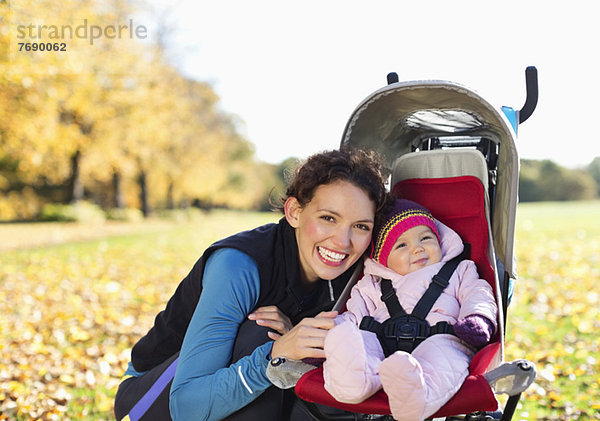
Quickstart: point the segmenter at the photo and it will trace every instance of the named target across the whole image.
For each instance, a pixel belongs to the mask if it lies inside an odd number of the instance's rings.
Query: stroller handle
[[[526,79],[526,100],[523,106],[519,111],[519,125],[525,121],[531,116],[535,109],[537,105],[538,99],[538,85],[537,68],[534,66],[528,66],[525,71]]]
[[[387,81],[388,85],[399,82],[399,78],[397,73],[395,72],[391,72],[387,74]]]

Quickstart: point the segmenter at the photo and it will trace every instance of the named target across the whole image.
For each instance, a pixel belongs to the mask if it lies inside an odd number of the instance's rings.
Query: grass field
[[[507,326],[506,359],[527,358],[536,363],[539,376],[534,385],[524,394],[523,405],[519,412],[520,419],[600,419],[600,297],[600,201],[583,203],[579,202],[522,204],[519,208],[516,235],[517,256],[519,275],[514,300],[509,309]]]
[[[92,228],[69,225],[0,225],[0,303],[3,309],[0,326],[0,419],[112,420],[112,402],[121,376],[129,360],[130,347],[151,326],[154,316],[164,305],[177,285],[208,244],[228,234],[278,219],[276,214],[223,212],[209,213],[193,223],[155,223],[133,229],[128,225]],[[528,358],[538,365],[538,379],[526,393],[514,419],[600,419],[599,319],[600,283],[600,202],[526,204],[520,205],[517,232],[517,253],[520,277],[509,313],[506,351],[507,359]]]

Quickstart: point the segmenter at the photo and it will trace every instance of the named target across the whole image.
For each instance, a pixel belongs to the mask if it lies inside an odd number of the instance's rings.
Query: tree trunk
[[[175,208],[174,199],[173,195],[174,185],[172,181],[169,184],[167,192],[167,209],[171,210]]]
[[[114,197],[113,198],[114,207],[118,209],[124,209],[124,201],[122,189],[122,178],[120,174],[117,170],[113,170],[113,175],[112,180]]]
[[[147,187],[147,176],[144,170],[141,170],[138,177],[138,181],[140,189],[140,194],[139,199],[140,197],[141,210],[144,216],[145,217],[149,216],[150,212]]]
[[[69,198],[70,203],[75,203],[83,199],[84,193],[84,188],[81,180],[80,169],[81,151],[78,149],[71,158],[71,175],[69,185]]]

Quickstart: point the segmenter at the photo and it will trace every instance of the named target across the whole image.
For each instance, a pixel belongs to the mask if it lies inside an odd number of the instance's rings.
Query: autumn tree
[[[241,120],[220,108],[219,99],[210,85],[184,77],[165,57],[163,43],[146,41],[130,37],[116,39],[106,36],[90,37],[91,28],[116,27],[127,20],[133,9],[128,1],[67,0],[59,2],[23,0],[11,9],[0,3],[2,22],[12,22],[0,31],[0,52],[10,59],[0,62],[0,218],[32,217],[44,202],[76,202],[84,199],[91,200],[107,208],[139,207],[147,215],[153,208],[172,208],[197,203],[246,209],[259,207],[277,179],[269,166],[256,161],[253,147],[240,133]],[[88,28],[88,37],[63,35],[59,41],[65,41],[67,52],[15,51],[15,34],[27,33],[24,42],[34,43],[54,41],[49,22],[65,28]],[[29,212],[12,210],[15,196],[33,198]]]

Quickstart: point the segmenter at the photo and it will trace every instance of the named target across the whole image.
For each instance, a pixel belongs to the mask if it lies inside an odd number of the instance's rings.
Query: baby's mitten
[[[454,325],[455,334],[462,340],[468,344],[476,348],[480,348],[489,342],[494,329],[492,322],[486,317],[479,315],[470,315],[460,320]]]

